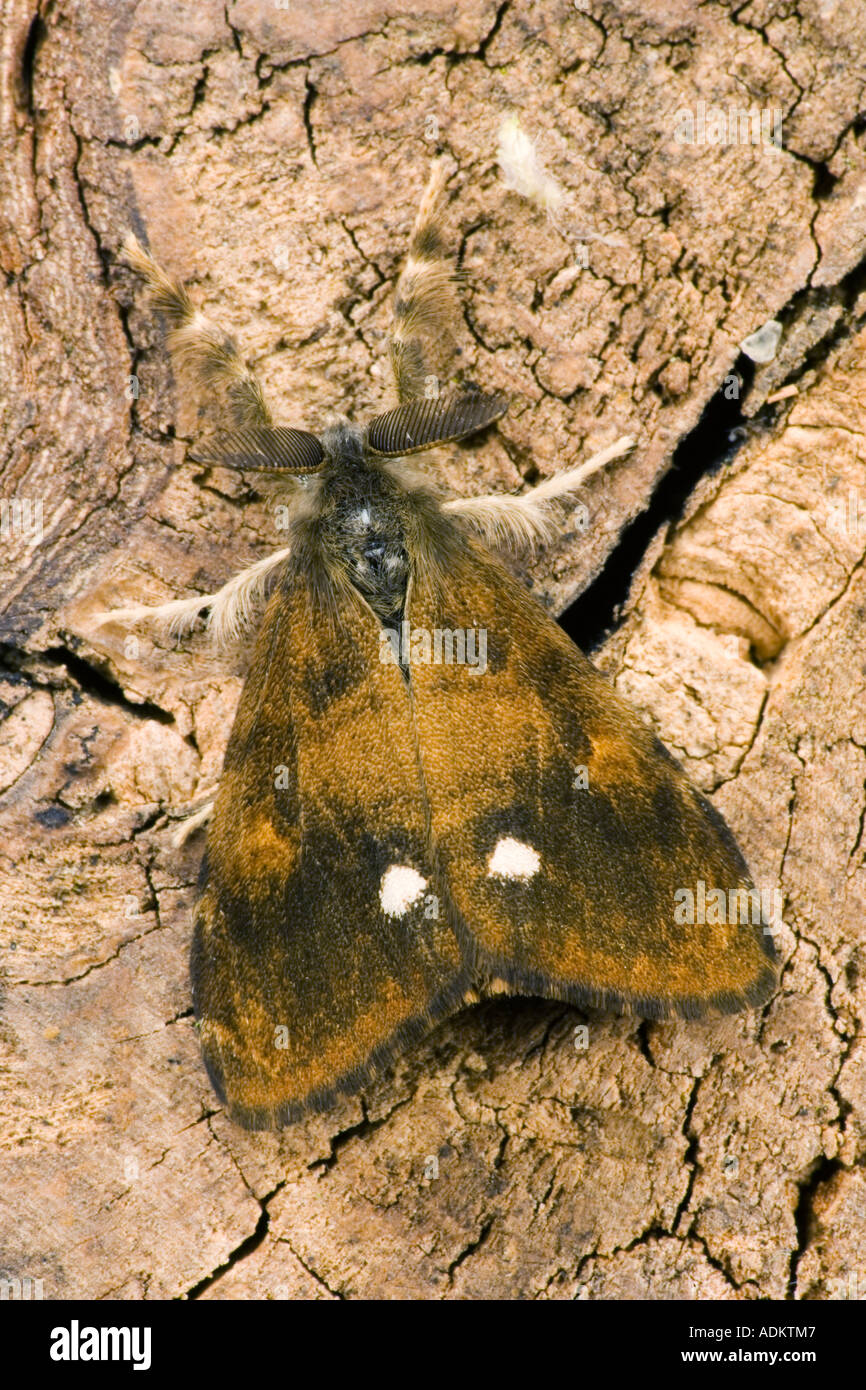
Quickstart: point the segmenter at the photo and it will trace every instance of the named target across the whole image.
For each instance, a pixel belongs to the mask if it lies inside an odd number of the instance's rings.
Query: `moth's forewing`
[[[481,664],[414,664],[411,669],[412,700],[432,827],[448,892],[477,944],[487,975],[513,991],[631,1009],[648,1017],[700,1015],[709,1007],[726,1012],[765,1001],[776,984],[772,938],[749,920],[756,900],[746,898],[746,923],[696,919],[720,915],[701,908],[710,890],[750,890],[749,871],[726,824],[636,714],[555,624],[489,554],[473,544],[450,564],[445,593],[419,578],[410,597],[408,616],[412,627],[486,631],[486,671]],[[693,923],[676,920],[690,911],[681,889],[694,893]]]
[[[192,953],[193,994],[207,1069],[233,1120],[252,1128],[277,1127],[309,1110],[328,1106],[337,1091],[357,1089],[377,1066],[461,999],[468,986],[456,940],[439,905],[426,848],[426,826],[407,691],[398,666],[380,661],[379,625],[362,603],[343,604],[333,621],[311,612],[304,588],[287,586],[271,598],[236,716],[210,830]],[[393,867],[405,869],[383,892],[383,879]]]

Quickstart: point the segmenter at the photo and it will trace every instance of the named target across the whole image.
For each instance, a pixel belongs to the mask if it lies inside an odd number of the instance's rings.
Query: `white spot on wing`
[[[383,875],[380,888],[380,901],[383,912],[387,915],[393,917],[404,915],[408,910],[421,896],[427,886],[427,882],[413,867],[401,865],[391,865]]]
[[[505,879],[516,879],[527,881],[537,873],[541,863],[539,854],[533,847],[510,837],[503,837],[498,840],[488,865],[488,877],[497,877]]]

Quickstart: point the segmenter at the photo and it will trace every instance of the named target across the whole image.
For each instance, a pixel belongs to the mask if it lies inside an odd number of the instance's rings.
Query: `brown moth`
[[[233,428],[204,441],[192,458],[278,476],[284,484],[290,521],[286,546],[209,596],[107,614],[112,621],[157,617],[182,626],[207,608],[217,634],[235,634],[249,621],[255,602],[270,591],[212,809],[191,956],[193,994],[207,1072],[233,1120],[251,1129],[276,1128],[355,1090],[437,1020],[491,993],[528,994],[658,1018],[734,1011],[765,1002],[776,986],[776,955],[745,863],[725,822],[647,727],[491,552],[492,544],[550,535],[553,503],[624,446],[516,497],[451,498],[406,457],[485,428],[506,410],[505,400],[468,387],[428,397],[430,351],[453,312],[454,282],[437,224],[445,173],[436,163],[418,214],[397,294],[390,350],[400,404],[361,428],[343,420],[316,434],[275,425],[258,383],[229,337],[212,325],[133,238],[125,250],[172,326],[169,347],[224,391]],[[683,890],[713,895],[715,914],[682,913]]]

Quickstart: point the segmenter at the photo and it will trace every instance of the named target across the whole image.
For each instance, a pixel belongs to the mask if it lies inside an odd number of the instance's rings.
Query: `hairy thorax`
[[[366,496],[349,500],[337,510],[332,523],[333,534],[339,544],[352,582],[381,619],[398,618],[404,608],[409,571],[409,558],[405,547],[398,509],[386,500]]]
[[[333,561],[344,567],[351,582],[382,620],[400,619],[404,608],[409,572],[409,562],[404,525],[405,499],[391,479],[365,458],[359,432],[344,426],[325,439],[334,467],[325,466],[322,482],[321,538]]]

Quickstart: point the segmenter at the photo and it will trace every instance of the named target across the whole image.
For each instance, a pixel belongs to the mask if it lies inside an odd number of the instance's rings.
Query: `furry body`
[[[468,388],[429,392],[433,349],[447,329],[455,295],[438,221],[445,174],[437,164],[422,201],[397,293],[391,352],[399,404],[361,428],[343,420],[319,433],[275,425],[260,388],[231,340],[195,310],[187,293],[134,241],[126,251],[173,327],[169,346],[207,382],[224,388],[230,429],[202,442],[192,457],[266,474],[281,483],[288,517],[287,544],[212,594],[113,611],[105,621],[163,620],[180,629],[207,608],[216,634],[234,636],[252,621],[268,594],[210,821],[191,955],[193,996],[206,1067],[232,1118],[251,1128],[276,1128],[357,1089],[434,1021],[488,993],[524,993],[661,1017],[733,1010],[764,1002],[775,986],[774,949],[760,918],[706,925],[678,920],[673,907],[683,884],[711,882],[730,895],[754,893],[747,867],[725,823],[635,713],[492,555],[484,542],[533,541],[551,533],[557,500],[571,495],[591,473],[632,446],[626,439],[518,497],[453,498],[419,470],[408,456],[486,428],[504,414],[505,400]],[[484,666],[464,659],[476,634],[484,638]],[[409,637],[397,660],[386,637],[400,627]]]

